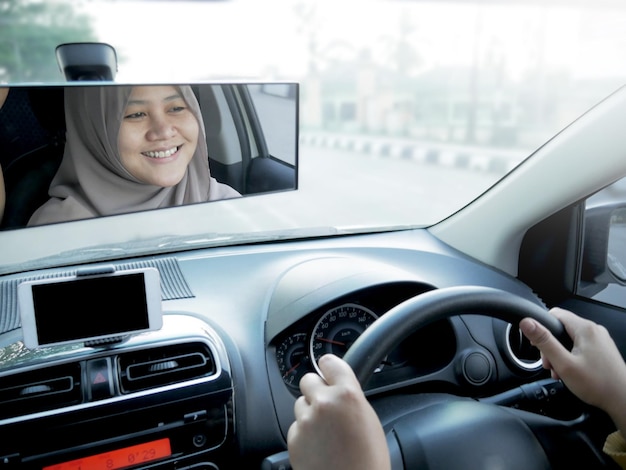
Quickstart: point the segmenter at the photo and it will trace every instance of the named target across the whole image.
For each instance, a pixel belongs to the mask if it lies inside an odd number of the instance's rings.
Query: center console
[[[226,469],[225,463],[233,451],[233,389],[229,364],[223,344],[215,332],[199,319],[182,314],[163,315],[163,328],[133,336],[122,342],[98,347],[73,346],[69,345],[29,350],[16,343],[0,375],[0,468],[12,468],[46,470],[125,469]]]

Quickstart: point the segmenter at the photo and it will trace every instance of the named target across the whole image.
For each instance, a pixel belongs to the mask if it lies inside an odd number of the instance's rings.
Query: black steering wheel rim
[[[344,360],[351,366],[359,382],[364,386],[385,356],[391,352],[393,348],[415,331],[435,321],[464,313],[481,314],[498,318],[516,325],[525,317],[533,318],[543,325],[567,347],[571,346],[571,341],[561,322],[549,313],[545,307],[532,301],[499,289],[480,286],[457,286],[437,289],[420,294],[397,305],[382,316],[360,335],[344,356]]]
[[[544,436],[570,432],[566,426],[544,417],[536,418],[541,425],[529,426],[530,414],[524,418],[493,405],[476,401],[452,397],[439,403],[412,409],[387,424],[387,440],[393,467],[405,470],[440,468],[455,470],[466,469],[469,461],[472,468],[487,468],[479,462],[488,459],[498,467],[519,470],[528,468],[541,469],[560,468],[559,460],[564,448]],[[359,382],[364,386],[380,363],[400,342],[419,329],[433,322],[458,314],[479,314],[501,319],[517,326],[524,317],[531,317],[545,326],[568,348],[572,343],[561,322],[540,304],[502,290],[478,286],[463,286],[439,289],[420,294],[398,305],[380,317],[357,339],[344,356],[344,360],[352,367]],[[559,431],[546,433],[544,429],[555,429]],[[454,445],[450,441],[449,436],[454,436]],[[534,428],[542,430],[535,434]],[[577,449],[585,446],[576,444]]]

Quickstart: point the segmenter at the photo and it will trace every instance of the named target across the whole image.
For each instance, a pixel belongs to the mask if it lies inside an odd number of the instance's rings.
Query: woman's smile
[[[159,150],[142,152],[142,156],[143,155],[152,159],[162,159],[174,156],[182,146],[175,146],[166,150]]]

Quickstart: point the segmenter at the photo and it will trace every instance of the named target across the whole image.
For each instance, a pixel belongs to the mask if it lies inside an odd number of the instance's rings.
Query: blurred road
[[[460,208],[483,192],[501,177],[498,173],[438,165],[407,158],[394,158],[390,156],[379,156],[356,151],[300,146],[299,193],[317,198],[316,209],[327,212],[337,212],[342,225],[374,224],[377,220],[382,224],[398,225],[432,223]]]

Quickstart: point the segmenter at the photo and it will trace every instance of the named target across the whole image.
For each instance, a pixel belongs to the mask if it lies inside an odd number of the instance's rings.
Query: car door
[[[558,306],[565,308],[606,327],[617,344],[623,356],[626,357],[626,272],[624,268],[626,255],[626,202],[625,179],[620,180],[585,199],[562,210],[538,224],[527,232],[521,249],[519,277],[536,291],[549,307]]]

